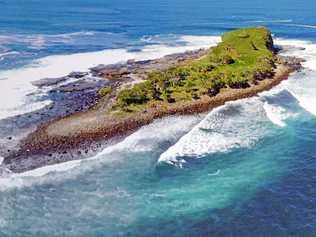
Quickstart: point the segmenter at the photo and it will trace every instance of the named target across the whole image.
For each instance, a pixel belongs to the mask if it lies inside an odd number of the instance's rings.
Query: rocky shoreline
[[[157,69],[158,70],[163,69],[171,65],[195,59],[206,53],[205,48],[200,50],[190,51],[165,56],[157,59],[141,61],[130,60],[125,63],[109,65],[100,65],[91,69],[87,72],[73,72],[66,76],[55,78],[44,78],[40,80],[32,82],[33,85],[46,92],[44,99],[50,99],[52,103],[41,109],[33,112],[8,118],[0,121],[0,127],[3,136],[0,147],[0,156],[5,158],[3,164],[4,168],[8,168],[15,172],[21,172],[50,164],[76,159],[81,159],[92,155],[111,142],[85,141],[86,145],[81,144],[79,149],[77,145],[75,150],[67,149],[67,152],[59,149],[55,151],[31,153],[24,149],[26,138],[35,131],[39,130],[47,124],[51,123],[60,119],[86,111],[95,106],[102,99],[98,93],[99,90],[105,86],[109,86],[117,88],[125,84],[133,83],[136,77],[143,77],[147,70]],[[115,140],[116,141],[120,139],[119,135]]]
[[[247,88],[236,89],[224,88],[215,96],[204,96],[195,101],[171,104],[161,103],[149,108],[145,111],[132,113],[126,117],[103,116],[111,102],[111,98],[98,96],[98,90],[106,85],[116,88],[135,83],[144,79],[147,72],[153,70],[160,70],[192,60],[199,58],[206,54],[208,50],[202,49],[200,50],[170,55],[159,59],[142,61],[126,61],[128,63],[94,67],[89,73],[81,72],[74,72],[65,77],[52,79],[43,79],[34,83],[38,88],[52,87],[49,93],[57,93],[72,97],[77,94],[77,97],[69,102],[70,109],[61,113],[56,112],[65,109],[55,102],[53,107],[56,111],[52,109],[46,111],[49,115],[46,119],[38,121],[36,129],[19,143],[18,149],[8,152],[2,165],[14,172],[22,172],[47,165],[88,157],[107,146],[131,133],[140,127],[150,123],[155,119],[170,115],[181,115],[205,112],[222,105],[226,102],[254,96],[260,92],[268,90],[288,78],[290,73],[301,68],[301,60],[293,57],[284,57],[278,56],[278,63],[273,77],[263,79]],[[66,97],[60,100],[65,101],[70,98]],[[90,99],[83,99],[85,96]]]

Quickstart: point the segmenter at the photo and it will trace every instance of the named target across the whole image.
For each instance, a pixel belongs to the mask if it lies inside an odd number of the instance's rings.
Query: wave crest
[[[234,102],[229,102],[209,113],[207,117],[197,125],[188,133],[179,140],[175,145],[171,147],[160,156],[158,163],[163,162],[175,165],[180,166],[184,163],[184,157],[198,158],[219,152],[226,152],[238,147],[249,147],[252,145],[266,133],[264,122],[267,121],[263,107],[263,102],[258,98],[253,98],[249,99],[245,99]]]
[[[289,80],[283,82],[282,87],[288,91],[298,100],[301,107],[312,114],[316,116],[316,109],[314,105],[316,104],[316,95],[315,97],[316,83],[315,79],[316,77],[316,44],[312,42],[308,41],[299,40],[281,39],[277,39],[276,43],[282,46],[286,49],[282,54],[286,56],[297,56],[302,58],[306,61],[302,63],[304,69],[300,72],[294,73]]]

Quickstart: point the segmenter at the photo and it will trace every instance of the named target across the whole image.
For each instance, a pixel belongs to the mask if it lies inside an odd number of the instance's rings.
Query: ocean
[[[51,104],[45,90],[34,87],[30,82],[43,78],[64,76],[73,71],[84,71],[99,64],[109,64],[123,62],[129,59],[151,59],[174,53],[212,46],[219,42],[221,33],[240,27],[264,25],[271,29],[276,44],[284,49],[281,54],[305,58],[303,71],[293,73],[290,78],[274,88],[255,97],[228,103],[207,113],[187,116],[172,116],[157,120],[132,134],[122,141],[85,160],[73,161],[16,174],[12,173],[0,178],[0,237],[99,236],[191,236],[281,236],[312,237],[316,235],[316,38],[316,1],[273,0],[229,0],[216,1],[210,0],[146,0],[68,0],[0,0],[0,124],[9,130],[14,124],[2,125],[10,118],[40,109]],[[6,143],[8,131],[0,130],[0,145]]]

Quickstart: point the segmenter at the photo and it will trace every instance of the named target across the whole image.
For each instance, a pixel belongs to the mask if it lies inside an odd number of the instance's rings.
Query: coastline
[[[45,1],[43,5],[36,1],[1,0],[0,67],[0,198],[0,237],[84,237],[103,236],[138,237],[253,236],[316,237],[316,149],[316,28],[315,15],[316,1],[151,1]]]
[[[86,158],[90,150],[99,151],[103,147],[110,144],[115,143],[133,132],[139,128],[152,122],[153,120],[172,115],[181,115],[196,114],[209,111],[228,102],[255,96],[261,92],[269,90],[283,81],[287,79],[290,74],[300,68],[300,60],[296,58],[279,58],[280,63],[276,66],[274,78],[268,78],[258,81],[258,83],[247,88],[237,89],[226,88],[221,90],[215,97],[204,96],[200,99],[195,101],[172,104],[162,103],[158,106],[151,108],[144,112],[131,113],[128,117],[123,118],[104,116],[104,108],[100,108],[97,104],[89,109],[71,114],[64,117],[53,120],[40,126],[36,131],[32,133],[23,140],[18,151],[6,158],[3,163],[10,170],[18,173],[45,166],[72,160]]]
[[[289,77],[290,73],[301,69],[303,60],[298,58],[281,56],[279,49],[275,48],[271,33],[266,27],[240,29],[223,34],[222,41],[217,46],[180,53],[171,54],[160,58],[140,61],[130,60],[124,63],[97,66],[89,69],[89,72],[73,72],[64,77],[56,78],[45,78],[33,82],[34,86],[41,88],[51,88],[49,92],[53,98],[60,98],[49,109],[48,117],[35,121],[35,129],[25,137],[21,139],[19,144],[12,150],[8,150],[1,167],[17,173],[67,161],[88,158],[106,147],[124,138],[139,128],[165,116],[198,114],[209,111],[228,102],[255,96],[259,93],[270,89]],[[27,115],[30,123],[34,120],[31,115]]]

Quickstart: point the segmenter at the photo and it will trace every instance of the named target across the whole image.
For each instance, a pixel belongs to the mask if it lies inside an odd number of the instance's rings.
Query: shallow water
[[[119,143],[84,161],[74,161],[23,173],[18,175],[9,173],[0,179],[0,236],[270,236],[316,236],[316,172],[315,168],[316,112],[314,104],[316,85],[316,23],[314,19],[316,4],[312,1],[244,1],[240,2],[222,1],[144,1],[61,1],[38,1],[0,0],[0,94],[0,119],[36,110],[50,103],[45,96],[45,91],[35,89],[30,82],[40,78],[62,76],[74,70],[85,70],[100,63],[115,63],[132,58],[141,59],[155,58],[170,53],[210,46],[219,41],[218,34],[236,27],[261,24],[270,27],[277,39],[276,43],[285,48],[284,54],[300,56],[307,60],[304,64],[305,69],[294,74],[271,91],[262,93],[257,97],[229,103],[210,112],[200,115],[164,118],[142,128]]]

